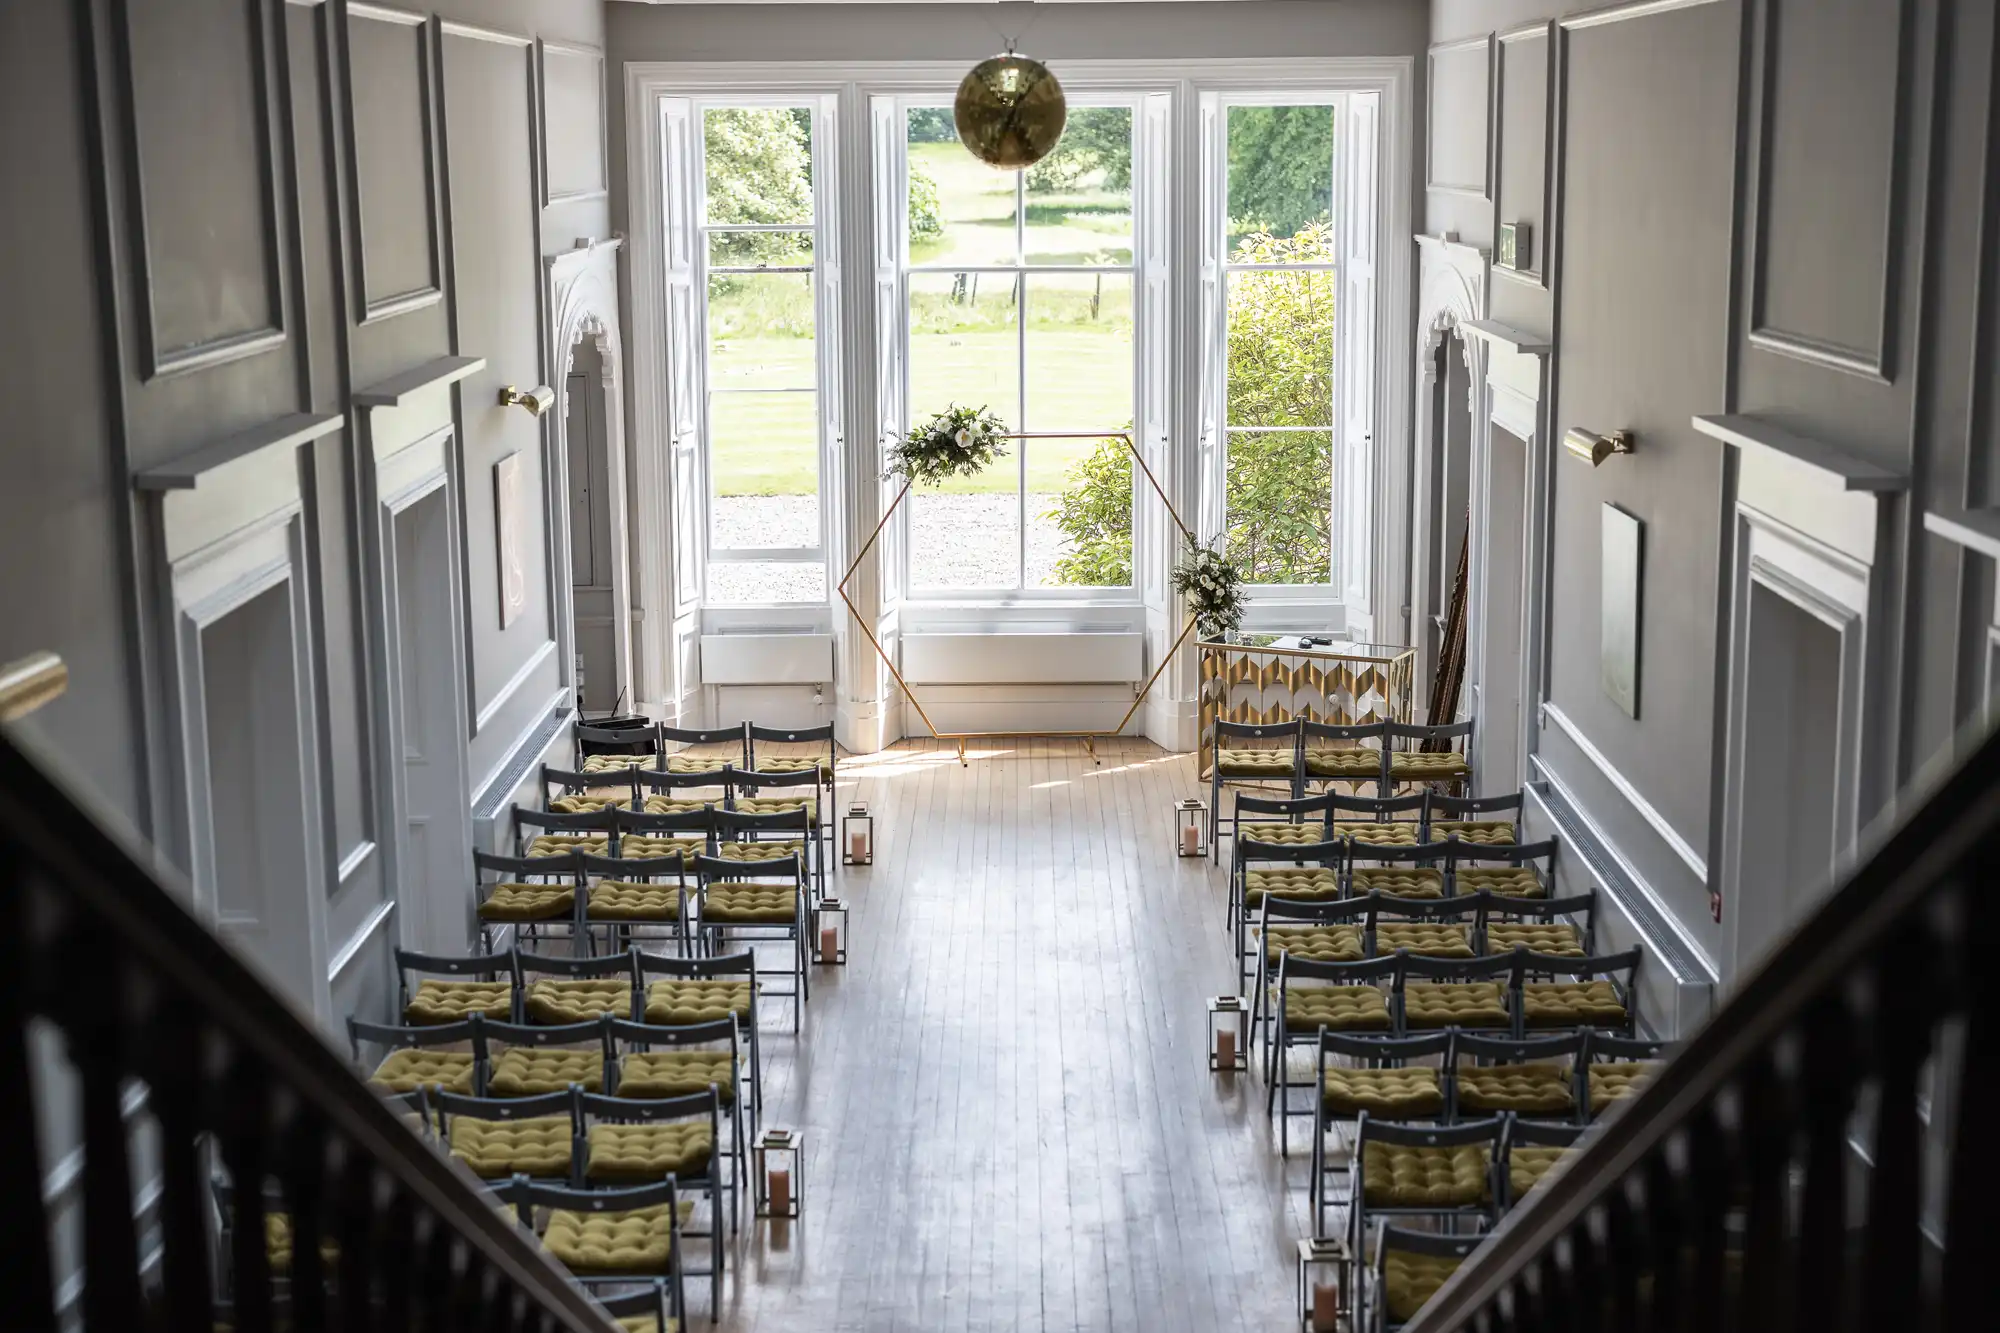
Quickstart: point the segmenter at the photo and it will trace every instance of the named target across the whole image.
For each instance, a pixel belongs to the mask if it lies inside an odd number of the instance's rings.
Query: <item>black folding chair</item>
[[[1236,837],[1237,815],[1224,816],[1221,798],[1225,785],[1280,783],[1289,795],[1296,797],[1303,791],[1300,776],[1301,723],[1296,721],[1276,723],[1239,723],[1218,720],[1214,725],[1213,752],[1210,772],[1211,808],[1213,823],[1212,860],[1219,859],[1219,847],[1222,836]]]
[[[579,914],[579,860],[576,853],[521,858],[474,850],[474,902],[483,953],[493,953],[495,931],[511,927],[515,941],[539,941],[551,927],[564,927],[572,941],[577,936]]]

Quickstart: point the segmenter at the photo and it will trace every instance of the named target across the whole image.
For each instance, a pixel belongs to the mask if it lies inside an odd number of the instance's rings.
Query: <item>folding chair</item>
[[[1443,795],[1428,791],[1424,817],[1427,840],[1440,842],[1454,839],[1489,846],[1511,845],[1518,841],[1525,800],[1525,792],[1494,796],[1460,798]]]
[[[1518,973],[1515,956],[1460,959],[1419,958],[1400,954],[1394,989],[1396,1028],[1399,1036],[1454,1027],[1484,1030],[1510,1035],[1517,1031],[1516,992]]]
[[[521,1017],[529,1024],[543,1026],[567,1025],[594,1021],[605,1017],[631,1019],[637,1010],[637,979],[630,953],[590,956],[545,956],[516,951],[517,973],[522,989]]]
[[[472,1048],[473,1030],[471,1020],[425,1026],[394,1026],[365,1022],[350,1016],[346,1022],[351,1058],[357,1073],[380,1092],[405,1095],[433,1085],[452,1092],[471,1093],[478,1087],[479,1073]],[[381,1048],[384,1054],[371,1069],[362,1056],[363,1043]]]
[[[1310,721],[1302,722],[1302,786],[1308,789],[1317,782],[1330,789],[1334,784],[1345,783],[1358,795],[1363,786],[1373,786],[1375,796],[1387,796],[1388,723],[1384,722],[1354,725],[1327,724]]]
[[[1596,892],[1592,891],[1560,899],[1500,897],[1486,890],[1458,901],[1481,902],[1481,953],[1501,954],[1520,949],[1539,954],[1566,957],[1583,957],[1593,953]]]
[[[824,883],[824,867],[831,850],[833,823],[830,810],[822,806],[818,797],[819,781],[817,772],[811,769],[776,773],[732,771],[727,784],[729,795],[728,809],[736,814],[763,815],[775,814],[805,816],[803,860],[808,877],[815,887],[815,901]]]
[[[1579,1123],[1578,1083],[1582,1064],[1583,1036],[1579,1033],[1537,1037],[1485,1036],[1466,1031],[1454,1031],[1450,1057],[1453,1119],[1505,1115],[1562,1123]]]
[[[1230,890],[1225,924],[1234,929],[1243,906],[1240,893],[1239,871],[1242,863],[1240,844],[1247,842],[1289,845],[1311,845],[1330,841],[1330,796],[1325,794],[1293,798],[1238,793],[1235,806],[1236,827],[1232,847],[1240,849],[1232,856]]]
[[[1531,1120],[1511,1116],[1506,1130],[1502,1169],[1498,1174],[1500,1189],[1499,1207],[1503,1214],[1517,1205],[1533,1190],[1556,1164],[1569,1154],[1586,1131],[1583,1125]]]
[[[1385,1225],[1378,1232],[1373,1258],[1368,1267],[1370,1280],[1359,1287],[1354,1327],[1367,1333],[1388,1333],[1407,1324],[1481,1242],[1484,1237],[1443,1235]]]
[[[1442,898],[1434,899],[1392,895],[1378,890],[1370,893],[1365,900],[1370,906],[1366,922],[1368,956],[1388,956],[1400,953],[1422,958],[1466,959],[1474,957],[1480,903],[1476,900]]]
[[[1537,899],[1549,897],[1554,880],[1554,861],[1558,845],[1554,840],[1509,846],[1468,843],[1462,840],[1441,844],[1449,850],[1444,862],[1453,894],[1464,896],[1485,892],[1499,899]]]
[[[1266,784],[1280,781],[1294,798],[1301,794],[1300,772],[1301,724],[1297,721],[1265,724],[1239,723],[1218,720],[1214,725],[1214,747],[1210,778],[1211,795],[1210,806],[1213,817],[1212,860],[1219,860],[1219,845],[1223,836],[1236,837],[1236,816],[1225,817],[1220,799],[1225,785],[1239,783]]]
[[[832,723],[810,728],[761,727],[753,723],[746,726],[745,767],[753,771],[776,773],[807,771],[818,773],[829,809],[834,796],[837,765],[837,746]],[[814,754],[757,754],[757,743],[814,747],[824,744],[824,758]]]
[[[474,898],[482,951],[493,954],[495,928],[512,927],[515,941],[539,941],[548,927],[565,926],[572,941],[577,936],[579,859],[575,853],[521,858],[474,850],[473,857],[475,880]]]
[[[1612,1106],[1636,1094],[1651,1078],[1676,1048],[1673,1042],[1617,1035],[1592,1029],[1585,1034],[1585,1079],[1583,1091],[1584,1115],[1593,1120]]]
[[[603,1018],[548,1027],[474,1019],[474,1049],[484,1082],[476,1091],[480,1097],[513,1099],[544,1096],[576,1085],[586,1091],[601,1090],[606,1057]]]
[[[575,1183],[582,1164],[582,1143],[575,1111],[575,1086],[533,1096],[514,1098],[489,1098],[441,1092],[428,1093],[428,1103],[436,1119],[438,1135],[450,1154],[482,1180],[499,1181],[521,1176],[561,1184]]]
[[[760,991],[792,1000],[794,1032],[799,1029],[810,988],[807,952],[807,893],[802,863],[796,855],[758,862],[735,861],[712,857],[699,857],[696,866],[702,951],[713,957],[729,942],[748,944],[754,962],[756,942],[786,940],[791,944],[793,985],[788,991],[763,987],[760,977],[775,974],[759,968],[751,978]]]
[[[1348,1239],[1350,1255],[1364,1255],[1371,1220],[1381,1218],[1423,1218],[1455,1233],[1464,1223],[1482,1231],[1498,1220],[1499,1176],[1505,1120],[1499,1117],[1451,1126],[1422,1126],[1391,1123],[1363,1112],[1357,1119],[1356,1145],[1350,1161],[1348,1201]]]
[[[684,1296],[675,1280],[661,1279],[645,1283],[629,1291],[613,1294],[592,1293],[595,1300],[625,1333],[671,1333],[685,1324]]]
[[[1271,1040],[1270,1026],[1275,1016],[1272,981],[1282,956],[1289,954],[1304,962],[1355,962],[1365,958],[1365,920],[1371,905],[1367,900],[1293,899],[1270,893],[1262,895],[1256,932],[1261,947],[1256,950],[1257,966],[1250,993],[1252,1022],[1267,1048]]]
[[[1453,794],[1468,794],[1471,788],[1472,773],[1468,758],[1474,722],[1468,721],[1434,726],[1388,722],[1386,741],[1388,749],[1387,775],[1390,792],[1400,786],[1413,785],[1427,789],[1438,783],[1453,789]]]
[[[1314,1236],[1326,1236],[1325,1213],[1337,1200],[1330,1198],[1325,1185],[1332,1168],[1328,1167],[1327,1140],[1336,1122],[1356,1122],[1363,1113],[1388,1121],[1442,1121],[1449,1105],[1441,1069],[1415,1062],[1445,1055],[1451,1042],[1449,1033],[1413,1038],[1356,1037],[1322,1030],[1319,1039],[1311,1177]],[[1333,1063],[1336,1056],[1353,1063]]]
[[[1343,896],[1340,868],[1344,849],[1335,842],[1283,844],[1238,839],[1234,845],[1231,876],[1238,989],[1241,994],[1252,970],[1252,949],[1247,921],[1251,912],[1261,912],[1266,897],[1277,897],[1292,902],[1334,902]]]
[[[718,769],[711,772],[705,771],[665,773],[641,772],[634,775],[642,803],[639,808],[646,814],[688,814],[723,807],[727,801],[725,778],[730,769]]]
[[[758,1017],[755,959],[749,952],[713,957],[671,958],[635,950],[634,960],[640,977],[642,1020],[649,1027],[691,1026],[727,1018],[735,1022],[747,1051],[752,1122],[761,1122],[762,1072]]]
[[[515,807],[516,856],[537,857],[582,853],[608,855],[617,810],[612,809],[575,813],[533,811]]]
[[[475,1015],[503,1021],[517,1017],[518,975],[511,952],[461,957],[434,955],[398,948],[394,952],[398,989],[398,1005],[405,1025],[430,1026],[460,1022]],[[412,974],[433,974],[421,976],[415,989],[410,988]]]
[[[677,1286],[683,1282],[682,1239],[695,1211],[695,1201],[681,1199],[675,1180],[671,1176],[635,1188],[594,1190],[544,1184],[518,1177],[498,1192],[515,1209],[522,1227],[535,1234],[537,1217],[542,1217],[540,1237],[544,1249],[586,1287],[612,1281],[664,1280]],[[720,1227],[711,1225],[708,1234],[711,1243],[712,1309],[719,1305],[722,1262]]]
[[[606,1030],[611,1049],[606,1091],[615,1096],[654,1099],[682,1096],[714,1088],[732,1128],[730,1147],[723,1155],[733,1157],[733,1169],[748,1181],[747,1134],[753,1129],[746,1114],[748,1098],[739,1095],[749,1078],[741,1037],[733,1020],[727,1017],[708,1022],[675,1026],[613,1021]]]
[[[1621,953],[1594,957],[1560,957],[1521,952],[1514,955],[1520,966],[1520,1023],[1525,1030],[1573,1028],[1607,1029],[1620,1036],[1634,1036],[1637,1019],[1636,977],[1643,951],[1637,947]],[[1528,975],[1549,978],[1541,981],[1527,981]]]
[[[602,727],[577,724],[574,729],[576,748],[576,769],[586,772],[618,772],[626,769],[656,767],[661,753],[657,723],[640,728]]]
[[[1314,1081],[1292,1079],[1289,1056],[1293,1047],[1317,1046],[1323,1033],[1395,1036],[1394,1020],[1384,983],[1392,982],[1399,964],[1397,959],[1376,959],[1350,963],[1309,961],[1281,954],[1275,998],[1276,1016],[1274,1040],[1267,1043],[1267,1115],[1277,1110],[1282,1156],[1288,1156],[1288,1121],[1294,1116],[1316,1116],[1316,1110],[1294,1111],[1290,1094],[1293,1087],[1315,1087]]]
[[[662,855],[632,858],[583,856],[580,861],[586,896],[583,913],[584,936],[592,953],[596,953],[596,931],[606,931],[606,954],[623,954],[637,944],[662,942],[661,935],[634,933],[660,927],[670,932],[666,937],[682,955],[690,952],[688,879],[682,855]],[[687,816],[660,816],[655,819],[683,819]],[[706,816],[692,816],[705,824]]]
[[[745,724],[739,723],[731,726],[701,729],[672,728],[663,725],[659,728],[665,759],[662,769],[668,773],[709,775],[719,779],[728,769],[749,766],[748,741]],[[693,752],[696,747],[722,747],[698,753]],[[678,745],[679,750],[666,748]]]
[[[1374,846],[1408,846],[1424,843],[1422,818],[1425,802],[1422,794],[1397,798],[1352,797],[1330,794],[1326,797],[1333,838]]]
[[[1387,843],[1342,840],[1347,852],[1346,891],[1353,896],[1376,894],[1400,900],[1440,900],[1449,896],[1449,884],[1443,865],[1448,850],[1444,845],[1419,842]]]
[[[694,1189],[729,1202],[733,1235],[740,1221],[740,1193],[734,1171],[724,1176],[716,1167],[722,1150],[719,1090],[712,1086],[688,1094],[655,1098],[624,1097],[579,1093],[576,1102],[585,1134],[581,1182],[591,1188],[616,1188],[671,1177],[683,1191]]]
[[[610,808],[633,808],[636,791],[632,768],[590,771],[563,770],[544,764],[541,769],[544,810],[557,813],[591,813]]]

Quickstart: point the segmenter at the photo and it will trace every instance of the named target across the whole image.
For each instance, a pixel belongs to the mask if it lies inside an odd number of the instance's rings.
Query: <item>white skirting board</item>
[[[833,681],[833,636],[821,633],[703,634],[700,639],[700,674],[703,685],[741,685],[820,684]]]
[[[1137,682],[1145,679],[1145,636],[1136,632],[1035,633],[1025,632],[975,633],[932,633],[905,633],[902,638],[902,672],[912,684],[1068,684]]]

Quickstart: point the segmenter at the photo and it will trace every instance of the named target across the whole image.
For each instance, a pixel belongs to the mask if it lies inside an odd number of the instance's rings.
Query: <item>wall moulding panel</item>
[[[602,50],[543,40],[539,45],[542,97],[541,131],[545,155],[543,207],[566,201],[600,198],[608,194],[604,75],[605,61]]]
[[[358,3],[348,5],[346,81],[343,127],[349,171],[348,192],[353,302],[364,327],[443,301],[444,267],[439,178],[438,113],[433,77],[436,36],[424,14]]]
[[[1493,189],[1494,215],[1493,236],[1497,255],[1502,224],[1527,224],[1533,231],[1525,256],[1517,256],[1514,268],[1495,262],[1493,276],[1541,291],[1548,291],[1548,220],[1554,215],[1553,176],[1550,160],[1554,65],[1550,24],[1538,22],[1497,33],[1494,67]]]
[[[1426,169],[1427,190],[1486,199],[1492,187],[1492,139],[1491,75],[1495,39],[1487,34],[1432,46],[1428,53],[1426,86],[1428,90]]]

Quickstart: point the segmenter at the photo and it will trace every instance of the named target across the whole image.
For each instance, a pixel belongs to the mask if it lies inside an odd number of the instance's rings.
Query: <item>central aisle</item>
[[[1207,1072],[1205,997],[1232,988],[1221,870],[1172,854],[1171,804],[1198,791],[1192,760],[1137,741],[1100,746],[1101,768],[1075,743],[1026,742],[1021,748],[995,744],[962,769],[950,748],[913,745],[841,764],[839,807],[865,799],[877,817],[877,864],[841,870],[833,884],[853,909],[849,966],[815,969],[803,1037],[766,1032],[767,1122],[804,1128],[807,1149],[803,1221],[756,1224],[724,1296],[724,1330],[1279,1330],[1292,1320],[1294,1240],[1305,1232],[1305,1153],[1281,1164],[1264,1120],[1262,1081]]]

